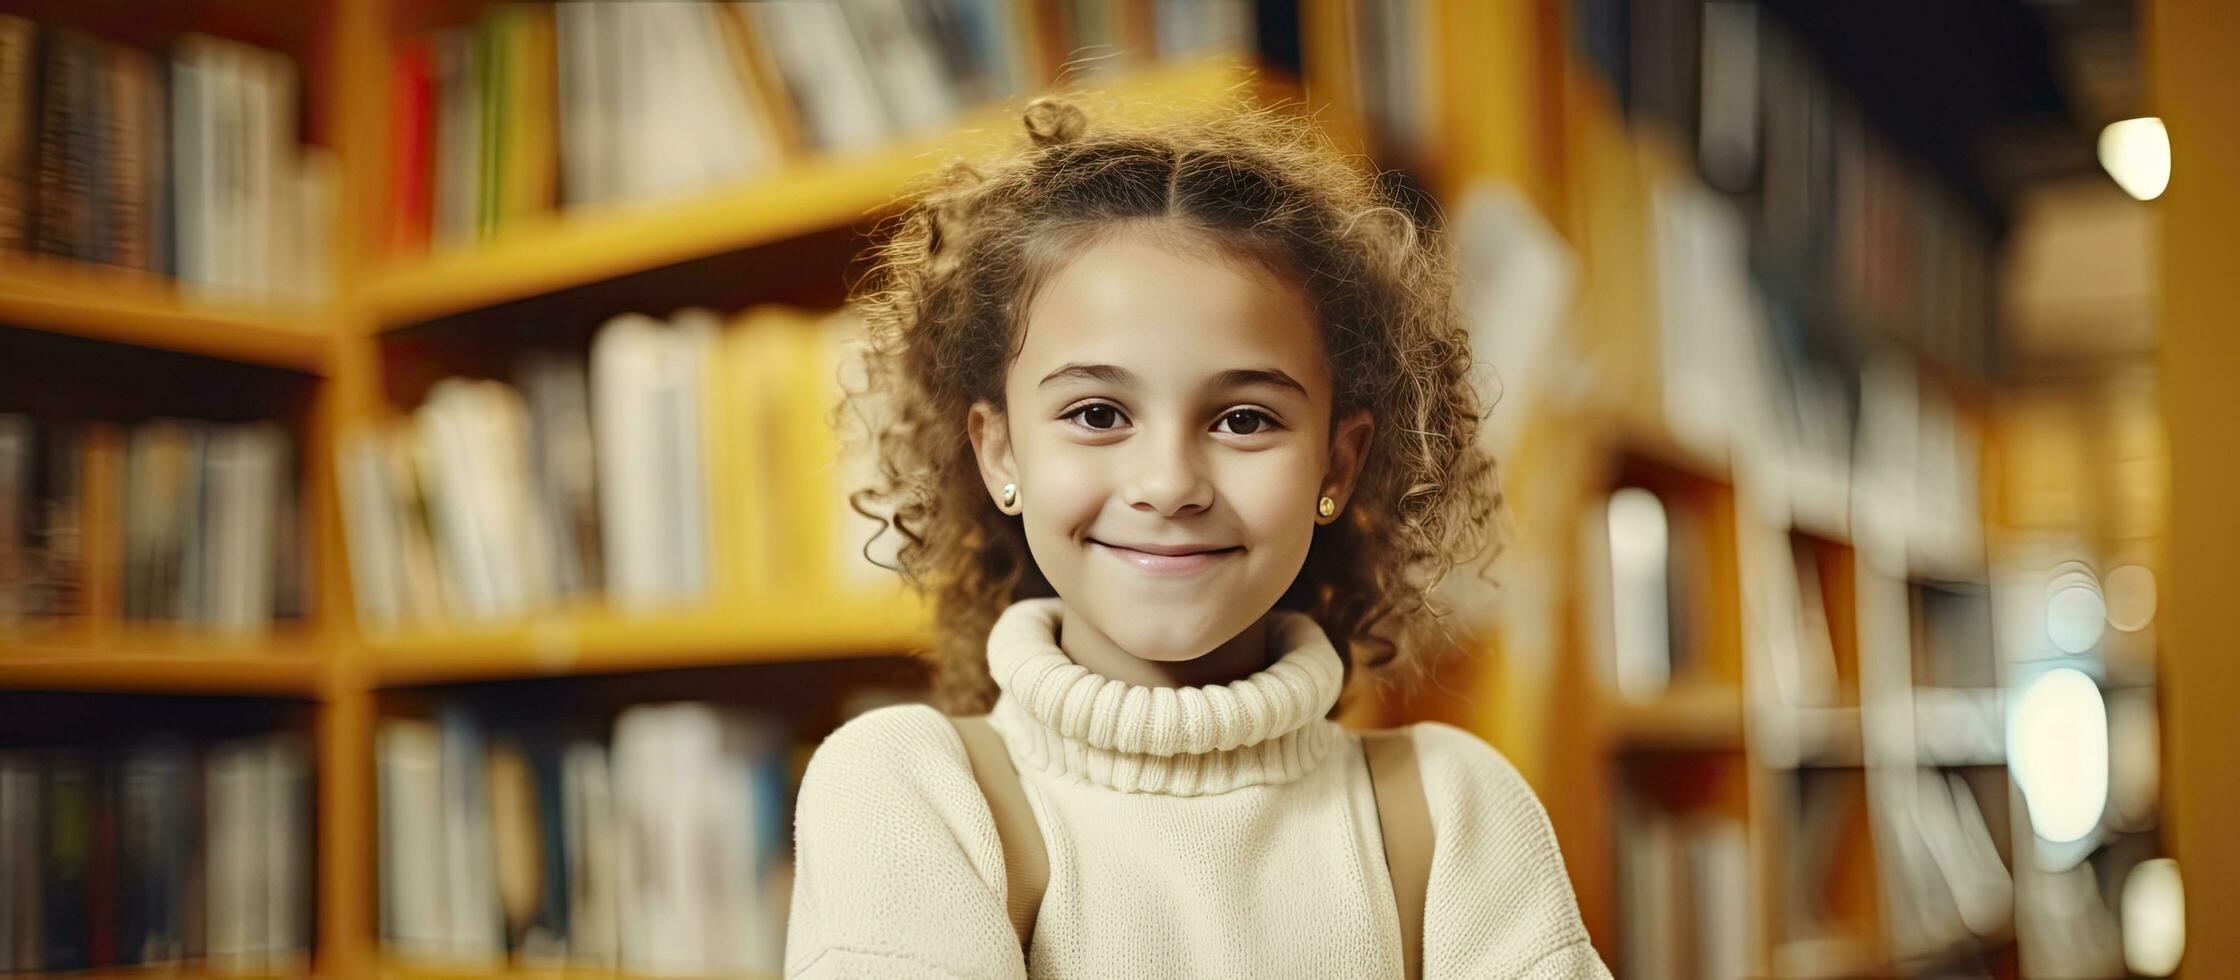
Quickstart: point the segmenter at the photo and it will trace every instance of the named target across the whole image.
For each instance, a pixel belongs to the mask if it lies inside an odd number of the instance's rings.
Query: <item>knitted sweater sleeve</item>
[[[815,751],[804,776],[795,811],[795,878],[788,921],[784,971],[787,978],[955,977],[1026,978],[1023,956],[1005,911],[1004,862],[992,815],[973,777],[962,743],[949,721],[928,705],[902,705],[875,709],[845,723]]]
[[[1590,944],[1547,816],[1528,784],[1500,753],[1475,735],[1446,724],[1425,721],[1413,727],[1435,837],[1424,919],[1424,976],[1430,980],[1465,977],[1524,977],[1542,980],[1610,977]]]

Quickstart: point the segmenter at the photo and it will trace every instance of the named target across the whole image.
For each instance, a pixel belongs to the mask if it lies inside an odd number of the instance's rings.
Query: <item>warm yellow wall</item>
[[[2173,148],[2172,180],[2162,207],[2162,372],[2171,469],[2170,550],[2162,688],[2166,711],[2168,823],[2187,892],[2187,976],[2230,976],[2240,968],[2240,930],[2231,926],[2240,901],[2240,843],[2232,821],[2240,806],[2240,602],[2233,601],[2240,584],[2240,509],[2240,454],[2233,425],[2240,415],[2234,375],[2240,367],[2240,173],[2240,4],[2202,0],[2164,0],[2151,5],[2148,51],[2155,105],[2169,127]]]

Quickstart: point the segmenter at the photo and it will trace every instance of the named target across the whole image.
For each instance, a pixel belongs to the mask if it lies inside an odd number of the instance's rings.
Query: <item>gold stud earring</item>
[[[1336,502],[1329,496],[1325,495],[1319,498],[1317,506],[1317,512],[1319,516],[1326,519],[1334,517],[1337,511]]]
[[[1002,489],[1001,494],[1001,508],[1007,512],[1018,505],[1019,494],[1016,485],[1012,483],[1006,483]]]

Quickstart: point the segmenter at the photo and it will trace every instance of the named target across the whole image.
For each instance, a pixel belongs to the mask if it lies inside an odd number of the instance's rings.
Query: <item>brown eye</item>
[[[1086,428],[1094,430],[1108,430],[1116,427],[1120,422],[1122,417],[1114,406],[1099,403],[1082,406],[1067,414]]]
[[[1256,410],[1237,410],[1223,416],[1222,422],[1231,433],[1239,435],[1250,435],[1259,433],[1265,428],[1273,429],[1274,421],[1264,413]]]

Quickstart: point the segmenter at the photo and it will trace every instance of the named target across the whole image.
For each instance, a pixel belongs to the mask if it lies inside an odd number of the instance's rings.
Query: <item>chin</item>
[[[1231,624],[1213,610],[1176,610],[1136,607],[1113,615],[1095,615],[1099,630],[1130,655],[1145,660],[1169,663],[1186,662],[1204,656],[1251,625],[1251,617]]]

